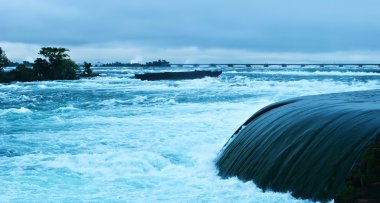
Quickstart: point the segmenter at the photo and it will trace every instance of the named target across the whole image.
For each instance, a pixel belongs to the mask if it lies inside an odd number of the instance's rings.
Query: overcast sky
[[[162,58],[175,62],[295,62],[317,61],[324,62],[380,62],[380,0],[289,0],[285,1],[275,0],[127,0],[0,0],[0,45],[11,60],[33,60],[41,46],[61,46],[69,48],[71,57],[78,62],[85,60],[94,61],[145,61]]]

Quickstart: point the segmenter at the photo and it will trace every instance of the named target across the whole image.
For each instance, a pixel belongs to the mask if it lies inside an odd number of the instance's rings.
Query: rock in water
[[[363,162],[364,154],[371,144],[377,141],[380,135],[380,90],[341,93],[301,97],[280,102],[267,106],[256,113],[238,129],[223,148],[216,161],[220,176],[225,177],[237,176],[241,180],[248,181],[253,180],[262,190],[271,190],[279,192],[291,192],[294,197],[299,198],[323,201],[331,200],[338,194],[347,187],[347,181],[351,172],[355,171]]]
[[[216,71],[200,70],[202,71],[194,70],[196,71],[176,72],[161,72],[137,74],[135,74],[135,78],[143,80],[153,81],[158,80],[179,80],[194,79],[198,79],[206,77],[217,77],[223,72],[221,71]]]

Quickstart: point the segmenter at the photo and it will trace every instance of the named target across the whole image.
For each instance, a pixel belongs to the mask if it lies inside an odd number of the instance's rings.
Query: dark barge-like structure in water
[[[179,80],[194,79],[198,79],[206,77],[218,77],[222,72],[223,71],[218,71],[198,70],[200,71],[196,70],[195,71],[177,72],[157,72],[151,73],[135,74],[135,78],[142,80],[154,81],[155,80]]]

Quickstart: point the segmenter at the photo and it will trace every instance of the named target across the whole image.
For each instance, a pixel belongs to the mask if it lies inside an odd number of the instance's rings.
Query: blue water
[[[195,69],[190,67],[176,68],[94,68],[95,72],[101,73],[101,77],[71,81],[53,81],[4,84],[0,85],[0,202],[305,202],[293,198],[288,194],[263,192],[251,182],[241,182],[235,178],[225,179],[218,177],[214,163],[219,151],[236,129],[256,111],[268,104],[291,97],[324,93],[374,89],[380,88],[380,67],[373,67],[302,67],[242,67],[202,67],[197,69],[223,70],[223,74],[218,78],[209,78],[179,81],[141,81],[132,78],[134,73],[158,71],[185,70]]]

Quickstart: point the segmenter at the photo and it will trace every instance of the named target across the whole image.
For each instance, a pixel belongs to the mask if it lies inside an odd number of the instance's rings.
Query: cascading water
[[[100,77],[70,81],[52,81],[0,84],[0,202],[166,202],[170,201],[185,202],[304,202],[293,197],[287,193],[263,192],[251,182],[243,182],[235,178],[223,179],[219,177],[214,163],[218,153],[233,132],[256,111],[271,103],[299,96],[338,92],[376,89],[380,88],[380,76],[378,67],[297,67],[245,67],[200,67],[196,69],[223,70],[222,75],[216,78],[176,81],[141,81],[133,78],[135,73],[163,71],[185,71],[193,68],[155,68],[147,69],[137,68],[95,67],[94,72],[101,73]]]
[[[380,138],[380,90],[351,92],[302,97],[279,102],[268,106],[254,114],[232,137],[225,147],[217,161],[217,166],[222,177],[231,177],[236,176],[243,180],[253,180],[261,189],[282,192],[291,192],[295,197],[300,198],[324,201],[331,200],[342,191],[350,172],[361,163],[364,152],[368,149],[370,144]]]

